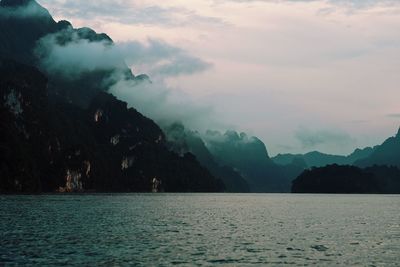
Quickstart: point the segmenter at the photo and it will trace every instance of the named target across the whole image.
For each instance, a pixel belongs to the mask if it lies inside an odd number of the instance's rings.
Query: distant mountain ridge
[[[295,161],[301,161],[305,163],[305,168],[316,167],[321,167],[332,164],[345,165],[353,165],[361,167],[366,167],[376,165],[384,165],[400,167],[400,127],[395,136],[387,138],[382,144],[373,147],[369,147],[362,149],[356,149],[354,152],[347,156],[330,155],[315,151],[304,154],[279,154],[271,159],[276,163],[282,165],[286,165],[291,164]]]
[[[164,128],[169,146],[171,149],[179,154],[190,153],[194,154],[201,164],[209,170],[215,177],[219,178],[224,182],[226,192],[240,192],[242,193],[250,191],[249,185],[239,172],[230,166],[219,164],[206,146],[206,144],[198,133],[187,129],[180,123],[176,123],[165,128]]]
[[[362,151],[364,150],[357,150],[352,154],[344,158],[353,160],[361,155],[362,158],[351,162],[352,166],[345,164],[338,165],[338,163],[321,166],[316,166],[306,170],[295,179],[292,184],[292,193],[375,193],[396,194],[400,194],[400,128],[396,135],[387,139],[380,145],[375,146],[372,150]]]
[[[251,192],[290,192],[291,181],[304,169],[294,164],[283,167],[276,164],[270,159],[264,143],[258,138],[249,136],[243,132],[239,134],[234,131],[228,131],[223,134],[217,131],[208,131],[204,137],[206,146],[219,164],[229,166],[240,172],[240,173],[249,184]]]
[[[373,153],[376,147],[370,148],[372,147],[368,147],[363,149],[356,149],[354,152],[347,156],[333,155],[323,153],[316,151],[311,152],[304,154],[278,154],[277,156],[270,158],[276,163],[282,165],[286,165],[291,164],[295,160],[300,160],[304,161],[306,168],[313,167],[321,167],[332,164],[347,165],[352,165],[357,161],[369,157]]]
[[[363,159],[359,159],[354,163],[356,166],[365,167],[376,165],[396,166],[400,168],[400,127],[396,135],[387,139],[380,145],[375,148],[372,154]]]

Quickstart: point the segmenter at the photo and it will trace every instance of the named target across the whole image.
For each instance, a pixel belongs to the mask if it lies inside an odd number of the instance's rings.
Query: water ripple
[[[0,265],[26,265],[49,266],[59,265],[122,266],[210,266],[214,265],[233,266],[287,265],[292,266],[355,266],[396,266],[400,258],[400,198],[396,196],[316,195],[238,194],[101,194],[91,195],[0,196]]]

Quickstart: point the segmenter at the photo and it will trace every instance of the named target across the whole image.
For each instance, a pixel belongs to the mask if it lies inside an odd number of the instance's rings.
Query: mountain
[[[249,186],[245,179],[239,173],[229,166],[218,164],[206,146],[200,135],[196,132],[188,130],[180,123],[176,123],[164,128],[167,138],[169,146],[172,150],[180,154],[191,153],[197,158],[201,165],[207,168],[215,177],[219,178],[224,182],[226,192],[250,192]]]
[[[83,71],[76,75],[71,79],[70,75],[65,75],[66,69],[63,65],[57,66],[57,60],[49,60],[47,57],[52,54],[55,46],[57,51],[70,45],[75,45],[81,42],[95,43],[105,47],[112,47],[114,44],[111,38],[107,35],[103,33],[97,33],[93,30],[85,27],[74,29],[70,22],[63,20],[56,23],[48,11],[33,0],[1,0],[0,5],[0,58],[10,58],[21,63],[34,66],[47,76],[48,80],[49,94],[49,98],[58,98],[81,107],[86,108],[90,105],[91,100],[96,96],[99,91],[106,91],[113,82],[113,76],[117,75],[124,75],[126,79],[136,80],[136,78],[127,66],[122,58],[116,58],[114,62],[107,68],[99,68],[88,71]],[[140,82],[144,81],[141,75],[136,81]],[[60,58],[63,54],[57,54]],[[75,55],[71,54],[68,56],[72,57]]]
[[[4,58],[11,57],[19,62],[30,65],[34,65],[37,61],[34,55],[34,49],[38,40],[48,34],[53,33],[66,28],[68,26],[63,22],[56,23],[46,9],[39,5],[36,1],[30,0],[1,0],[0,5],[0,56]]]
[[[239,134],[234,131],[228,131],[223,134],[217,131],[207,131],[204,139],[207,147],[213,156],[217,163],[221,165],[230,166],[239,172],[245,178],[249,185],[251,192],[289,192],[291,181],[304,169],[294,164],[286,167],[283,167],[276,164],[270,159],[264,143],[256,137],[250,137],[243,133]]]
[[[382,165],[395,166],[400,167],[400,128],[396,135],[385,140],[381,145],[377,146],[375,150],[367,158],[358,160],[354,164],[357,166],[364,167],[376,165]]]
[[[250,137],[243,133],[238,134],[236,131],[227,131],[223,134],[217,131],[210,130],[203,134],[186,129],[182,124],[176,123],[164,128],[170,148],[174,151],[181,154],[189,152],[194,154],[201,164],[205,167],[216,177],[220,178],[224,182],[227,192],[289,192],[291,181],[304,170],[304,166],[300,162],[295,162],[284,167],[278,165],[271,161],[269,157],[264,143],[256,137]]]
[[[1,143],[0,192],[42,192],[69,191],[132,192],[157,190],[171,192],[206,192],[223,190],[222,182],[214,178],[205,168],[201,167],[193,155],[189,153],[180,156],[167,149],[163,132],[155,123],[131,108],[127,109],[127,104],[104,92],[100,92],[93,100],[88,109],[82,109],[64,102],[50,102],[47,96],[47,78],[34,68],[7,60],[1,60],[0,65],[0,122]]]
[[[90,69],[69,77],[44,65],[44,58],[48,55],[43,48],[50,39],[52,46],[60,48],[78,43],[95,43],[101,46],[112,47],[113,41],[105,34],[99,34],[88,28],[74,29],[70,23],[65,21],[55,22],[48,11],[32,0],[1,0],[0,5],[0,192],[4,193],[21,192],[25,193],[40,192],[84,192],[88,191],[107,192],[144,192],[155,191],[178,192],[213,192],[225,190],[222,181],[216,178],[205,168],[200,165],[194,155],[187,153],[179,155],[168,148],[164,134],[158,125],[112,95],[106,92],[110,84],[114,82],[110,77],[116,74],[136,82],[148,82],[148,77],[144,75],[134,76],[121,58],[107,69]],[[59,64],[58,60],[49,63]]]
[[[313,167],[322,167],[328,165],[334,164],[343,165],[350,165],[361,159],[366,158],[372,154],[375,148],[368,147],[363,149],[357,149],[351,154],[347,156],[334,155],[326,154],[316,151],[311,152],[304,154],[279,154],[271,159],[277,164],[282,165],[286,165],[291,164],[295,160],[301,159],[305,162],[306,168]]]
[[[400,171],[397,167],[376,166],[363,169],[353,166],[340,166],[335,164],[323,167],[313,168],[309,170],[305,170],[300,176],[293,181],[292,188],[292,193],[375,193],[396,194],[400,193]]]

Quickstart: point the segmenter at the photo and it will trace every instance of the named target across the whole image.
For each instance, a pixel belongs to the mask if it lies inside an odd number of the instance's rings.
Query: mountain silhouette
[[[224,182],[226,192],[249,192],[250,190],[248,184],[239,172],[235,171],[231,166],[221,165],[217,162],[206,146],[202,138],[197,132],[188,130],[180,123],[176,123],[164,128],[170,148],[179,154],[190,153],[194,154],[201,164],[209,170],[215,177],[219,178]]]
[[[333,164],[322,167],[306,170],[293,181],[292,186],[292,192],[297,193],[373,193],[396,194],[400,193],[400,171],[397,167],[379,166],[375,166],[362,169],[355,166]]]
[[[357,160],[355,163],[356,166],[364,167],[376,165],[381,165],[396,166],[400,168],[400,128],[396,135],[387,139],[380,145],[376,147],[371,155],[364,159]]]
[[[144,192],[155,191],[178,192],[216,192],[225,190],[223,183],[202,166],[191,153],[179,155],[169,149],[164,134],[158,125],[112,95],[106,92],[107,86],[104,82],[105,78],[116,71],[123,74],[125,79],[136,79],[122,59],[117,69],[87,71],[70,80],[61,74],[50,72],[42,66],[40,56],[37,52],[38,43],[49,36],[54,37],[59,47],[77,41],[98,42],[104,45],[113,45],[111,38],[104,34],[99,34],[88,28],[74,29],[68,21],[55,22],[49,13],[35,1],[21,1],[1,0],[0,5],[0,175],[0,193],[63,192]],[[139,80],[146,82],[146,76],[142,75]]]
[[[356,149],[354,152],[347,156],[333,155],[323,153],[316,151],[311,152],[304,154],[279,154],[272,158],[272,159],[276,164],[285,165],[291,164],[294,160],[302,159],[306,163],[306,168],[313,167],[322,167],[328,165],[334,164],[343,165],[352,165],[357,161],[366,158],[372,154],[375,148],[368,147],[363,149]]]
[[[250,186],[251,192],[290,192],[291,181],[303,170],[303,167],[293,164],[283,167],[276,164],[270,159],[264,143],[259,139],[255,137],[250,137],[244,133],[238,133],[234,131],[228,131],[223,134],[217,131],[207,131],[205,138],[206,145],[209,150],[217,162],[222,165],[229,166],[240,172]]]

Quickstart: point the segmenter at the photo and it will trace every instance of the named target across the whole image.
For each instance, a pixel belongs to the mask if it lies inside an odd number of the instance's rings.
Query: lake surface
[[[139,266],[167,266],[174,265],[191,266],[195,265],[204,266],[222,265],[231,266],[262,266],[267,265],[314,266],[400,266],[400,197],[385,195],[312,195],[266,194],[99,194],[95,195],[49,195],[27,196],[0,196],[0,265],[29,264],[44,265]]]

